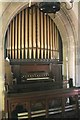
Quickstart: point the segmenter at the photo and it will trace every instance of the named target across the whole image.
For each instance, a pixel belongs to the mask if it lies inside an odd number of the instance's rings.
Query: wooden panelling
[[[44,71],[46,71],[44,72],[49,71],[49,65],[22,65],[21,68],[21,72],[24,72],[22,73],[27,72],[25,73],[29,72],[33,72]]]
[[[67,116],[67,110],[69,114],[70,111],[73,111],[74,113],[74,117],[71,113],[70,119],[71,118],[79,119],[80,117],[79,112],[80,114],[79,110],[79,106],[78,97],[80,90],[80,89],[74,88],[70,88],[72,89],[61,89],[51,90],[43,91],[33,92],[25,93],[9,94],[6,95],[6,102],[4,103],[8,104],[6,106],[6,112],[8,112],[8,119],[15,118],[17,119],[18,115],[19,112],[20,114],[20,109],[16,109],[20,107],[18,106],[22,106],[23,107],[21,108],[26,108],[24,112],[24,109],[22,109],[21,114],[22,112],[24,116],[26,112],[26,118],[30,118],[29,119],[33,117],[34,116],[35,118],[40,116],[40,110],[41,112],[41,116],[48,118],[52,116],[51,115],[53,115],[52,117],[55,119],[55,116],[54,116],[57,112],[57,117],[56,117],[57,119],[59,114],[60,114],[60,118],[64,119],[62,118],[66,117],[64,118],[69,118],[69,116]],[[67,98],[71,97],[72,97],[74,101],[74,104],[71,105],[72,106],[71,109],[69,104],[66,104],[66,103]],[[50,108],[50,103],[52,102],[54,103],[54,107]],[[57,102],[57,104],[55,104],[55,100],[59,100]],[[36,105],[35,109],[32,109],[34,105],[35,107]],[[12,116],[13,111],[14,113]],[[39,119],[38,117],[37,119]]]
[[[22,73],[22,74],[25,73],[27,74],[29,72],[38,72],[42,71],[45,72],[49,72],[49,65],[37,65],[33,64],[35,65],[13,65],[12,68],[12,72],[16,75]]]

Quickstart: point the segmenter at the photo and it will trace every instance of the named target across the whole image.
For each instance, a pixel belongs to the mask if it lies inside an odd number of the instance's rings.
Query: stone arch
[[[69,77],[73,78],[73,82],[75,86],[76,84],[76,47],[77,33],[76,24],[77,20],[73,10],[71,10],[69,11],[64,8],[60,8],[62,9],[56,14],[55,19],[53,14],[50,14],[51,17],[54,21],[58,28],[62,38],[63,46],[63,68],[64,70],[63,69],[64,80],[65,78],[67,79],[71,78]]]
[[[76,30],[75,26],[74,21],[76,18],[75,16],[73,19],[74,13],[72,10],[68,11],[63,7],[56,15],[54,19],[54,17],[53,14],[50,14],[50,17],[53,19],[59,30],[62,38],[63,46],[63,67],[64,65],[63,69],[64,67],[63,74],[65,76],[67,76],[66,79],[70,77],[72,77],[74,80],[74,86],[75,84],[76,72],[75,61],[76,63],[75,48],[75,42],[76,34]],[[12,18],[20,11],[25,7],[27,7],[28,3],[24,4],[26,3],[10,3],[10,4],[4,12],[3,15],[3,20],[4,22],[6,18],[6,22],[3,25],[3,39],[4,41],[5,34],[8,26]],[[67,60],[65,59],[68,59],[68,72],[67,70],[67,66],[66,64]],[[7,13],[7,17],[6,15]]]

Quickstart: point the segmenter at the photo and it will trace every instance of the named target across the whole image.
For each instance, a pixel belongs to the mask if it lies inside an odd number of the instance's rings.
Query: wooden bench
[[[27,118],[31,118],[36,117],[43,116],[47,118],[56,113],[61,113],[60,116],[61,117],[65,117],[66,114],[65,114],[68,110],[69,112],[69,107],[72,106],[71,109],[75,112],[73,113],[77,116],[75,117],[79,117],[79,106],[78,97],[80,94],[80,89],[78,88],[72,88],[68,89],[60,89],[50,90],[42,91],[32,92],[22,93],[10,94],[6,94],[6,105],[5,112],[9,113],[8,114],[8,117],[9,119],[14,117],[17,116],[20,120],[20,116],[24,117],[23,116],[23,115]],[[72,97],[74,102],[73,103],[72,105],[67,104],[67,98],[70,98],[68,97]],[[19,111],[21,107],[22,110],[23,108],[23,111]],[[55,104],[56,102],[56,106]]]

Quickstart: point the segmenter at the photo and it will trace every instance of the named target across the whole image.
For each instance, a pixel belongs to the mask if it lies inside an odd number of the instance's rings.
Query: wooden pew
[[[50,109],[50,104],[51,100],[52,102],[56,100],[60,100],[62,102],[58,102],[60,103],[58,107],[58,110],[56,111],[60,111],[61,115],[59,116],[63,118],[66,117],[66,114],[65,114],[67,110],[68,106],[66,104],[66,100],[71,96],[72,96],[74,100],[73,109],[76,116],[77,117],[79,118],[79,108],[78,95],[80,95],[80,89],[78,88],[70,88],[68,89],[60,89],[50,90],[42,91],[32,92],[22,93],[10,94],[6,94],[6,104],[7,104],[6,108],[6,112],[8,112],[8,118],[11,119],[12,117],[12,112],[16,110],[17,106],[22,106],[23,110],[24,108],[23,112],[25,113],[26,117],[26,118],[30,118],[35,117],[43,116],[47,118],[51,116],[51,112],[50,111],[56,107],[57,109],[57,106],[55,106],[51,108]],[[52,115],[56,114],[53,111]],[[17,115],[19,113],[16,113],[16,114]],[[19,114],[18,118],[20,116]],[[16,111],[18,112],[20,111]]]

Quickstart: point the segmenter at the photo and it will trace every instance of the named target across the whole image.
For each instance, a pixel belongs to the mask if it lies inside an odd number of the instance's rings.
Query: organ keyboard
[[[59,88],[58,83],[54,80],[54,76],[52,79],[49,74],[50,73],[44,72],[39,72],[33,73],[35,72],[31,73],[27,73],[26,75],[21,75],[21,78],[19,79],[21,79],[19,83],[15,82],[15,83],[9,86],[8,94],[9,93],[22,93],[26,92],[39,91],[52,89]]]
[[[11,70],[13,74],[14,79],[13,80],[11,84],[11,81],[8,85],[8,93],[19,93],[17,92],[21,93],[20,92],[22,93],[35,91],[39,91],[53,89],[62,88],[62,74],[61,69],[62,71],[61,64],[53,64],[45,63],[47,64],[35,63],[36,62],[27,64],[25,60],[25,62],[19,61],[18,65],[17,63],[17,59],[15,63],[15,60],[12,64],[12,62],[10,62],[11,68]],[[7,81],[6,82],[7,84]]]

